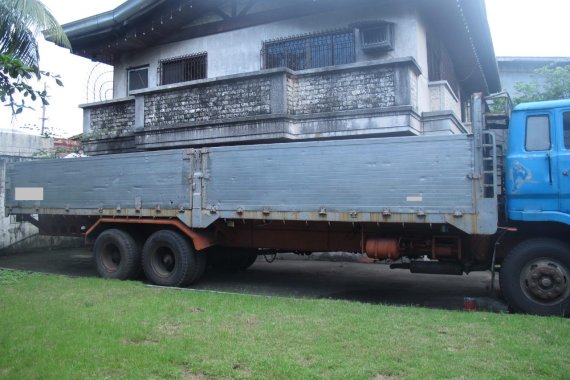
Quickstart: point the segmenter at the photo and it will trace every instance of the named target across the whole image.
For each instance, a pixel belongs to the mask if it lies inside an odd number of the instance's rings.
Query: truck
[[[517,106],[510,113],[491,113],[487,99],[477,93],[472,100],[472,131],[466,134],[342,139],[229,146],[198,147],[56,160],[41,160],[9,164],[6,176],[6,214],[35,224],[43,234],[81,236],[93,245],[94,264],[102,277],[123,280],[137,278],[142,272],[154,285],[178,287],[198,282],[207,265],[224,270],[246,270],[259,255],[283,252],[307,253],[340,251],[357,253],[414,273],[460,275],[474,271],[500,270],[499,281],[502,293],[512,311],[527,313],[566,316],[570,315],[570,100],[530,103]]]

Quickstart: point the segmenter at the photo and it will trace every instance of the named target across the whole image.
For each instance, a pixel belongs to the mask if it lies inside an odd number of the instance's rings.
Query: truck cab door
[[[557,115],[557,132],[559,144],[558,159],[558,169],[557,174],[559,178],[560,188],[560,211],[570,214],[570,109],[562,109]]]
[[[507,191],[508,199],[507,204],[509,217],[514,220],[536,220],[544,212],[559,211],[559,190],[557,170],[556,150],[553,141],[553,115],[547,111],[531,111],[529,112],[520,112],[513,116],[512,122],[520,127],[509,136],[509,153],[507,159]]]

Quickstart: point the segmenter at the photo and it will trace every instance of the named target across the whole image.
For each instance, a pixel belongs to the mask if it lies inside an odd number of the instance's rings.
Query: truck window
[[[549,150],[551,145],[549,119],[548,115],[539,115],[535,116],[530,116],[527,118],[526,129],[526,134],[525,149],[528,151],[540,151]]]
[[[570,149],[570,112],[564,112],[563,115],[563,128],[564,142],[564,146],[566,149]]]

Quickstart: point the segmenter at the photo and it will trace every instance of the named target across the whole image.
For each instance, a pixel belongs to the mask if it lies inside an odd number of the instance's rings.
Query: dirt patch
[[[180,322],[165,321],[167,322],[159,322],[158,326],[157,326],[155,335],[162,336],[172,337],[179,336],[183,335],[182,332],[186,325]]]
[[[181,372],[182,377],[181,378],[185,380],[204,380],[211,379],[213,378],[203,373],[193,373],[190,369],[186,368],[183,368]]]

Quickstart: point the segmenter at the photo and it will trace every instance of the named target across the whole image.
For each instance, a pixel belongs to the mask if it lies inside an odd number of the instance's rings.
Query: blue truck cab
[[[504,175],[506,192],[505,197],[506,219],[502,223],[516,232],[511,234],[501,243],[505,252],[501,265],[501,289],[510,306],[515,310],[545,315],[570,315],[570,142],[570,99],[564,100],[537,102],[521,104],[513,109],[509,124],[507,150]]]
[[[554,222],[570,225],[570,100],[526,103],[519,105],[513,110],[510,121],[506,167],[507,213],[509,220],[525,222]]]

